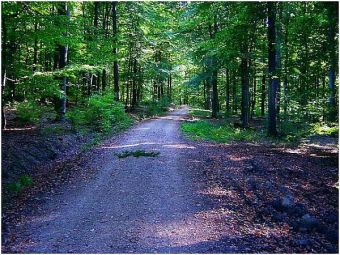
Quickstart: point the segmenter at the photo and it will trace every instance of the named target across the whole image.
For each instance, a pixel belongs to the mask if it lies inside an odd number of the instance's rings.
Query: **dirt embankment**
[[[21,176],[29,176],[33,178],[37,175],[49,170],[52,163],[66,161],[74,157],[83,149],[85,145],[93,139],[93,134],[89,134],[85,135],[74,131],[69,123],[56,123],[51,121],[45,122],[40,125],[33,125],[21,123],[16,116],[14,111],[10,109],[6,109],[6,115],[7,121],[5,130],[2,130],[2,137],[1,141],[2,151],[2,182],[5,186],[9,183],[18,181]]]

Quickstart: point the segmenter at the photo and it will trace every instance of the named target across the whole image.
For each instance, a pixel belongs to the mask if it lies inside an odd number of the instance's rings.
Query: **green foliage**
[[[197,118],[207,118],[211,117],[211,110],[195,109],[190,109],[189,115],[192,117]]]
[[[74,109],[68,112],[66,116],[72,121],[73,125],[77,128],[88,127],[93,130],[99,132],[107,133],[113,130],[118,131],[124,129],[128,127],[132,124],[132,120],[127,113],[125,113],[124,107],[122,103],[114,101],[112,94],[109,93],[104,95],[94,95],[89,98],[87,104],[83,107]]]
[[[17,93],[25,94],[25,98],[29,100],[38,100],[42,98],[47,98],[51,99],[56,98],[60,98],[61,92],[59,86],[59,80],[55,79],[52,72],[37,72],[32,75],[28,77],[23,79],[18,85]]]
[[[40,129],[40,133],[43,135],[48,136],[52,134],[57,135],[62,135],[70,131],[68,128],[63,125],[63,123],[57,123],[46,127],[44,127]]]
[[[18,181],[9,183],[7,186],[7,190],[14,193],[19,193],[25,188],[32,185],[33,183],[33,181],[31,177],[26,175],[24,175],[20,177]]]
[[[158,101],[147,101],[141,104],[145,107],[145,109],[144,114],[148,117],[161,115],[167,112],[168,108],[168,107],[170,103],[168,98],[164,97]]]
[[[21,122],[22,121],[24,123],[29,123],[33,124],[37,123],[40,119],[43,113],[43,110],[39,104],[34,101],[24,101],[26,102],[19,103],[17,107],[17,115]]]
[[[104,136],[99,135],[101,134],[96,134],[94,138],[89,142],[85,144],[81,147],[81,151],[84,152],[88,151],[89,150],[93,147],[99,144],[104,137]]]
[[[227,143],[233,141],[259,141],[263,135],[259,133],[252,129],[244,129],[234,128],[229,124],[218,122],[220,123],[215,123],[210,121],[204,120],[198,120],[200,121],[184,122],[181,126],[181,130],[190,137],[195,140],[201,140],[199,139],[205,140],[214,141],[222,143]]]
[[[315,134],[323,135],[338,136],[339,132],[339,128],[337,124],[337,123],[328,124],[326,123],[315,123],[312,130]]]
[[[138,150],[134,151],[124,151],[121,153],[114,154],[119,158],[125,158],[130,156],[137,157],[137,158],[142,156],[145,157],[155,157],[159,155],[160,153],[161,152],[153,151],[149,152],[142,150]]]

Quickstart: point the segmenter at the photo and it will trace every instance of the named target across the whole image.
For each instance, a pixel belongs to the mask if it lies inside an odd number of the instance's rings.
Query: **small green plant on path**
[[[14,193],[19,193],[25,188],[33,184],[33,181],[31,177],[26,175],[24,175],[20,177],[18,181],[12,182],[7,185],[7,190]]]
[[[130,156],[137,157],[155,157],[159,155],[160,153],[161,152],[153,151],[149,152],[142,150],[138,150],[134,151],[124,151],[121,153],[116,153],[115,155],[119,158],[125,158]]]

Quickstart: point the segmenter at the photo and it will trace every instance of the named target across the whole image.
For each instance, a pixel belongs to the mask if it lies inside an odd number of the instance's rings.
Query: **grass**
[[[202,140],[215,141],[221,143],[227,143],[233,141],[248,141],[257,142],[262,138],[263,134],[256,131],[252,129],[246,129],[234,128],[229,124],[225,122],[216,122],[216,123],[206,120],[201,120],[197,121],[191,122],[186,122],[182,123],[181,128],[182,131],[191,138],[195,140]]]
[[[81,146],[80,150],[82,151],[80,152],[86,152],[88,151],[93,147],[99,144],[102,140],[106,138],[107,136],[100,133],[96,133],[95,137],[93,138],[87,143]]]
[[[318,123],[314,125],[313,128],[314,133],[320,135],[324,135],[337,136],[339,132],[339,127],[337,125],[324,123]]]
[[[7,185],[7,190],[13,193],[19,193],[25,188],[32,185],[33,183],[33,181],[31,177],[26,175],[24,175],[20,177],[18,181],[12,182]]]
[[[130,156],[137,157],[137,158],[142,156],[145,157],[155,157],[159,155],[161,153],[159,152],[153,151],[149,152],[142,150],[138,150],[134,151],[124,151],[121,153],[114,154],[119,158],[125,158]]]
[[[201,109],[197,108],[194,108],[189,110],[189,115],[194,118],[203,119],[211,118],[212,111],[210,110]],[[219,117],[221,117],[225,114],[224,111],[220,111],[218,114]]]
[[[191,117],[200,118],[210,118],[211,116],[211,110],[195,109],[191,109],[189,110],[189,114]]]
[[[187,122],[183,122],[181,125],[182,132],[192,139],[195,140],[201,140],[214,141],[220,143],[228,143],[233,141],[264,142],[274,144],[279,144],[287,146],[295,146],[299,144],[303,138],[313,135],[328,135],[336,137],[339,131],[337,123],[315,123],[309,124],[308,122],[300,121],[293,121],[281,122],[278,137],[268,137],[266,131],[266,124],[257,127],[257,129],[251,128],[248,129],[236,128],[232,125],[235,119],[229,118],[214,120],[206,119],[210,117],[210,110],[195,109],[191,109],[190,114],[193,118],[197,118],[198,120]]]
[[[54,134],[59,135],[63,135],[68,131],[61,125],[63,124],[55,124],[55,125],[47,127],[42,128],[40,132],[41,132],[42,135],[47,136]]]

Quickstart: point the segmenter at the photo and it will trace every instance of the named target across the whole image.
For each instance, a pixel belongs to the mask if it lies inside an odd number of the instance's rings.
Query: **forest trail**
[[[41,208],[41,215],[32,215],[16,227],[17,234],[15,244],[9,249],[14,252],[47,253],[133,253],[178,253],[227,252],[225,247],[219,245],[219,239],[223,236],[218,213],[207,213],[211,209],[212,204],[197,191],[201,177],[189,170],[191,151],[195,151],[195,147],[187,143],[181,136],[179,128],[180,121],[185,118],[188,111],[188,107],[183,107],[166,116],[144,121],[128,131],[119,138],[100,145],[97,149],[102,151],[100,159],[94,159],[98,172],[85,186],[77,182],[71,190],[54,195]],[[161,153],[156,157],[128,157],[120,159],[115,154],[126,150],[133,151],[137,150],[156,151]]]

